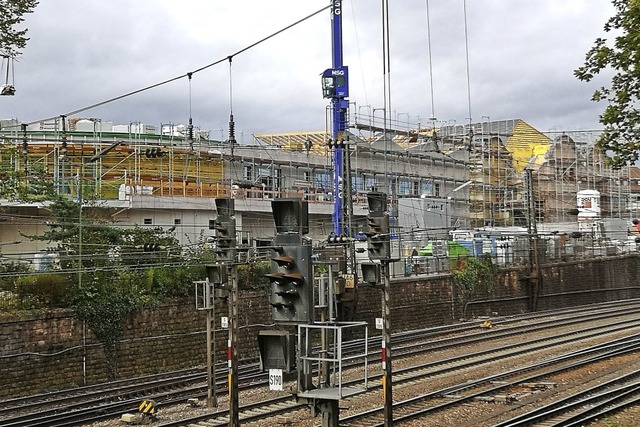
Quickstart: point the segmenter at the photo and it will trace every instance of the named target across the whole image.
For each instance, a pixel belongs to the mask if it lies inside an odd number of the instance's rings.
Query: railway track
[[[633,352],[640,352],[640,334],[630,344],[627,339],[622,339],[615,343],[595,346],[590,348],[570,353],[548,360],[518,368],[512,369],[419,395],[404,401],[393,403],[394,422],[400,423],[420,418],[425,418],[434,413],[469,403],[475,399],[502,393],[506,390],[523,383],[529,383],[539,381],[552,375],[571,369],[576,369],[597,362]],[[384,426],[384,419],[383,408],[377,408],[350,416],[341,418],[341,422],[353,427],[373,427]],[[538,425],[534,423],[512,424],[508,422],[499,426],[511,426]]]
[[[508,360],[508,358],[555,346],[572,344],[581,341],[586,341],[596,337],[627,329],[633,326],[638,326],[638,321],[634,318],[599,328],[588,327],[583,330],[572,333],[566,333],[561,337],[536,340],[525,344],[515,345],[509,349],[502,350],[484,351],[462,355],[454,358],[421,364],[394,371],[394,386],[414,383],[418,381],[444,375],[457,371],[476,369],[495,360]],[[571,353],[570,358],[588,358],[592,352],[608,353],[607,357],[611,357],[612,348],[623,347],[627,351],[637,351],[640,347],[640,334],[634,340],[635,347],[628,349],[629,337],[625,337],[613,343]],[[206,426],[224,426],[227,420],[225,411],[216,415],[216,420],[210,416],[204,415],[171,422],[158,424],[162,427],[195,426],[206,420]],[[283,414],[283,406],[278,407],[278,412],[269,413],[269,405],[265,402],[263,406],[260,402],[256,406],[263,408],[257,415],[252,406],[245,415],[244,406],[240,408],[240,419],[242,423],[259,420],[272,419],[279,414]],[[360,423],[356,423],[358,417],[341,419],[348,425],[376,425],[375,417],[382,417],[382,407],[370,414],[374,419],[368,418]],[[466,382],[433,393],[441,398],[460,391],[470,383]],[[370,387],[366,394],[374,394],[380,387],[379,381],[371,380]],[[292,396],[277,398],[278,404],[286,405],[287,400],[292,401]],[[289,402],[290,411],[296,411],[300,409],[300,405]],[[361,396],[357,396],[346,400],[345,404],[349,406]],[[483,382],[489,382],[507,374],[502,373],[494,378],[485,378]],[[539,365],[558,363],[555,358]],[[563,366],[560,370],[565,370],[578,365]],[[482,389],[477,395],[481,395],[488,391]],[[524,369],[525,372],[535,368],[530,366]],[[352,382],[356,383],[362,382],[360,378]],[[343,386],[349,386],[351,382],[345,382]],[[270,404],[274,404],[273,399],[269,399]],[[407,420],[413,417],[407,414]],[[450,396],[444,400],[451,401]],[[510,387],[506,384],[503,388]]]
[[[150,397],[163,406],[185,402],[190,397],[206,397],[205,374],[195,370],[181,371],[173,380],[170,374],[158,377],[152,376],[95,387],[80,388],[71,393],[52,395],[43,395],[0,402],[0,418],[4,425],[18,426],[75,425],[79,422],[97,421],[124,412],[130,412],[137,407],[141,399]],[[496,328],[490,331],[478,331],[478,321],[444,327],[433,328],[422,331],[412,331],[394,335],[394,358],[396,359],[458,346],[466,346],[490,340],[498,340],[527,332],[546,330],[552,326],[571,325],[589,320],[610,319],[638,309],[640,301],[626,301],[622,303],[582,307],[571,311],[554,311],[525,316],[491,319]],[[246,406],[246,416],[258,419],[300,409],[301,404],[292,405],[290,395],[268,402],[260,402],[253,408]],[[264,387],[264,374],[257,372],[257,364],[248,364],[242,368],[240,378],[243,388]],[[219,393],[225,393],[224,380],[226,368],[219,371]],[[465,356],[468,361],[472,357],[488,359],[490,353]],[[379,354],[376,350],[370,361],[379,360]],[[399,381],[400,371],[395,371],[394,382]],[[224,410],[217,415],[224,422]],[[33,407],[37,407],[41,410],[36,414]],[[540,346],[549,345],[541,341]],[[186,425],[182,423],[165,425]],[[245,405],[240,409],[245,413]]]
[[[494,427],[516,427],[534,425],[538,425],[546,427],[575,426],[582,426],[616,412],[640,403],[640,370],[636,370],[628,374],[622,375],[606,382],[571,395],[537,409],[494,425]]]

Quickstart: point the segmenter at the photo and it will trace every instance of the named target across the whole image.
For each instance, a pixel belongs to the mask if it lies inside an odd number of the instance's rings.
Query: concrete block
[[[121,421],[128,424],[138,424],[139,422],[138,415],[126,413],[121,415]]]

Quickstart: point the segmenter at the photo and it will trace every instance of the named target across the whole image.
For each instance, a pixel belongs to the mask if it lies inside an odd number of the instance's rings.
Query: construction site
[[[215,209],[208,199],[229,197],[243,201],[238,206],[242,230],[257,240],[269,235],[271,226],[268,204],[272,198],[300,197],[310,202],[312,236],[319,238],[331,234],[331,208],[334,198],[331,140],[327,132],[316,132],[254,135],[250,145],[211,140],[205,137],[154,133],[154,126],[129,126],[117,131],[101,122],[90,131],[83,129],[84,119],[60,119],[54,123],[23,127],[15,121],[2,122],[0,154],[2,183],[2,235],[9,239],[18,235],[16,230],[44,223],[47,216],[45,188],[81,201],[86,209],[112,209],[112,220],[123,225],[179,227],[180,234],[195,240],[206,231]],[[432,123],[427,126],[391,121],[385,126],[370,116],[349,116],[349,130],[340,141],[346,149],[344,164],[352,185],[344,185],[345,198],[351,201],[349,219],[354,234],[359,230],[358,222],[365,214],[367,191],[385,191],[390,197],[396,228],[412,227],[398,210],[398,199],[421,199],[443,201],[438,228],[526,227],[531,219],[526,207],[532,197],[536,223],[576,221],[577,193],[582,190],[597,190],[601,196],[602,217],[631,219],[638,215],[638,169],[633,166],[618,170],[610,168],[594,144],[597,132],[540,132],[522,120],[490,121],[466,125]],[[432,209],[414,213],[419,227],[429,227]],[[527,171],[533,176],[531,190],[524,184]]]

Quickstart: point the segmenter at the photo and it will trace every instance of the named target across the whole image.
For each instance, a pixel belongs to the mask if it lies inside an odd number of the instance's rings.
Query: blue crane
[[[332,68],[325,70],[322,75],[323,97],[331,99],[332,123],[332,139],[330,146],[333,150],[333,180],[334,210],[332,216],[333,234],[338,237],[347,235],[344,218],[345,206],[344,202],[345,190],[345,185],[351,185],[345,182],[344,158],[346,122],[349,103],[347,99],[349,94],[348,87],[348,69],[343,63],[342,28],[342,0],[331,0],[332,38]]]

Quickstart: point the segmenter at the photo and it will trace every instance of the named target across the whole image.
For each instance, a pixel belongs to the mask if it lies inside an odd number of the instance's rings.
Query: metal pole
[[[537,310],[537,302],[539,290],[542,282],[540,267],[537,226],[532,176],[532,169],[526,168],[528,204],[528,229],[530,248],[530,308],[533,312]]]
[[[216,356],[215,353],[215,300],[211,299],[210,294],[211,289],[210,288],[207,279],[207,299],[212,302],[212,308],[207,310],[207,382],[208,386],[207,405],[208,408],[217,407],[216,382],[215,375]]]
[[[237,270],[236,266],[231,266],[229,278],[231,284],[231,288],[229,306],[229,334],[228,353],[229,375],[229,427],[240,427],[239,418],[238,377],[238,338],[238,293],[239,295],[237,276]]]
[[[381,351],[383,372],[382,383],[384,407],[384,427],[391,427],[393,424],[393,409],[392,386],[391,344],[390,304],[390,273],[388,261],[382,261],[381,265],[384,283],[383,284],[382,309],[383,320],[382,339],[382,347]]]

